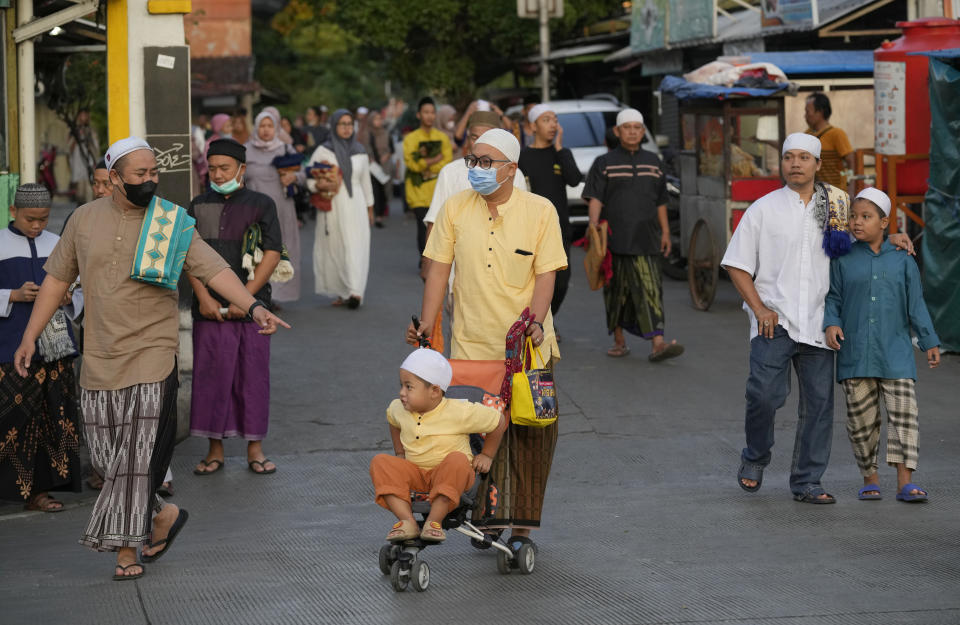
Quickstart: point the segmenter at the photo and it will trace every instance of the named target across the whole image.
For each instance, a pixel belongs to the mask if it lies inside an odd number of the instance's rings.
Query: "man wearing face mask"
[[[557,271],[567,266],[557,212],[547,198],[513,188],[521,146],[513,134],[503,129],[490,129],[477,139],[465,160],[471,189],[452,196],[445,204],[434,225],[424,256],[432,260],[425,285],[419,328],[408,326],[406,341],[416,345],[419,337],[429,335],[439,311],[453,261],[458,263],[453,285],[454,309],[450,358],[504,362],[506,337],[526,307],[535,316],[524,331],[541,350],[549,368],[560,357],[550,311]],[[539,526],[546,483],[556,442],[557,423],[544,428],[511,427],[493,463],[504,476],[508,464],[519,476],[516,486],[500,504],[492,527],[513,527],[513,537],[524,539],[531,529]]]
[[[193,370],[205,373],[194,385],[191,400],[191,435],[209,439],[208,454],[194,469],[195,475],[206,476],[221,470],[224,462],[223,438],[240,437],[248,441],[247,458],[251,471],[258,474],[273,474],[277,467],[265,457],[261,442],[266,436],[269,418],[269,363],[270,337],[258,334],[258,328],[243,311],[195,277],[189,276],[193,292]],[[269,196],[246,188],[243,183],[247,148],[231,139],[212,141],[207,153],[211,190],[193,199],[188,213],[197,220],[196,228],[203,240],[219,253],[252,295],[269,306],[271,297],[270,277],[281,259],[282,237],[276,206]],[[245,234],[254,226],[259,228],[263,257],[251,275],[242,265]]]
[[[137,548],[142,546],[141,562],[150,563],[165,554],[188,519],[187,512],[165,502],[156,494],[168,467],[175,443],[176,419],[178,328],[177,281],[183,268],[254,319],[264,334],[272,334],[281,325],[289,328],[247,290],[225,260],[199,237],[186,210],[155,196],[160,175],[153,149],[143,140],[132,136],[112,144],[105,157],[114,189],[111,196],[93,201],[78,208],[43,268],[47,272],[13,363],[19,375],[29,376],[37,339],[73,282],[79,277],[85,294],[85,336],[84,361],[80,377],[81,411],[94,469],[106,479],[80,542],[94,550],[118,552],[114,580],[123,581],[142,577],[145,566],[137,562]]]

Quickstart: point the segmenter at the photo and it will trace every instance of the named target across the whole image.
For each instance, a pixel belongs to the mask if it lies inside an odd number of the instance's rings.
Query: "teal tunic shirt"
[[[937,346],[940,342],[923,299],[920,274],[915,260],[885,240],[879,253],[874,253],[868,243],[854,242],[851,253],[831,261],[829,293],[826,298],[823,327],[840,326],[845,337],[837,356],[837,381],[851,378],[916,379],[916,365],[910,330],[916,334],[920,348],[925,351]]]

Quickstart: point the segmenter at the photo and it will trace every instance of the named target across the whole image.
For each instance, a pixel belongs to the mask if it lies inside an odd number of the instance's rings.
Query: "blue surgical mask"
[[[229,195],[235,193],[240,187],[241,182],[238,179],[239,175],[238,176],[221,185],[217,184],[211,180],[210,183],[213,190],[223,195]]]
[[[500,187],[502,183],[497,181],[498,169],[492,168],[484,170],[479,167],[468,168],[468,180],[471,186],[474,190],[482,195],[489,195],[497,191]]]

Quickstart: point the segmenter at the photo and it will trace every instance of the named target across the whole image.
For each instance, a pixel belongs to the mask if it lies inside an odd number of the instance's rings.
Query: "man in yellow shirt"
[[[452,147],[446,134],[435,128],[436,108],[432,98],[424,97],[419,101],[417,116],[421,126],[404,137],[402,146],[406,173],[405,188],[407,204],[415,213],[417,225],[417,240],[419,252],[421,256],[425,248],[427,230],[423,220],[429,208],[439,173],[443,166],[452,161]]]
[[[817,176],[818,180],[839,188],[844,188],[842,182],[843,170],[852,170],[854,165],[854,150],[845,132],[841,129],[829,125],[829,119],[832,113],[832,109],[829,98],[822,93],[817,92],[807,97],[805,108],[805,120],[809,127],[805,132],[820,139],[821,145],[821,166]],[[852,187],[847,191],[852,193]]]

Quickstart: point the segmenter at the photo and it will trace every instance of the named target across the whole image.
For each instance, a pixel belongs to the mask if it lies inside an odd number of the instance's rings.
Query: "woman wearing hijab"
[[[315,291],[319,294],[336,297],[334,306],[346,304],[351,309],[358,308],[364,296],[369,269],[370,227],[374,220],[373,206],[374,202],[367,151],[354,137],[354,119],[348,110],[341,109],[334,112],[331,121],[331,137],[314,151],[309,166],[316,177],[320,176],[318,165],[325,164],[337,167],[340,174],[333,183],[317,179],[308,181],[310,191],[336,191],[331,201],[332,210],[318,214],[314,252]]]
[[[375,225],[379,228],[383,227],[383,220],[387,213],[388,205],[385,185],[389,182],[392,171],[392,147],[388,131],[384,126],[384,119],[379,110],[373,110],[363,122],[367,130],[366,141],[361,141],[367,150],[370,159],[371,179],[374,201]]]
[[[206,141],[204,149],[204,155],[208,151],[212,141],[225,138],[232,138],[232,123],[230,115],[224,113],[220,113],[213,116],[211,120],[211,126],[212,134]]]
[[[293,184],[303,185],[305,180],[303,173],[280,173],[274,163],[274,159],[285,154],[296,154],[295,148],[285,143],[278,137],[279,119],[272,111],[263,110],[256,118],[254,126],[256,131],[246,143],[246,172],[244,181],[247,188],[267,195],[275,202],[282,233],[282,240],[294,269],[294,274],[291,280],[281,283],[271,282],[273,302],[287,302],[298,301],[300,294],[300,235],[294,199],[287,194],[287,186]]]

